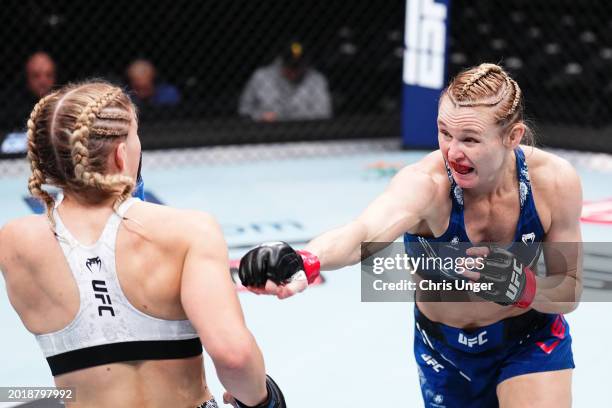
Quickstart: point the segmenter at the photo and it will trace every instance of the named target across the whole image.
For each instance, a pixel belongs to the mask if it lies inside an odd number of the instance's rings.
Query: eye
[[[440,133],[446,138],[451,138],[452,136],[445,130],[440,130]]]
[[[464,140],[467,143],[479,143],[479,141],[473,138],[469,137]]]

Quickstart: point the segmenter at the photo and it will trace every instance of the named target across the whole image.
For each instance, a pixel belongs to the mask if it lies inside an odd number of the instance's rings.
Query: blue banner
[[[439,96],[446,83],[446,73],[448,26],[450,0],[406,0],[406,11],[404,45],[402,128],[402,143],[405,148],[413,148],[429,149],[437,147],[437,128],[436,124]]]

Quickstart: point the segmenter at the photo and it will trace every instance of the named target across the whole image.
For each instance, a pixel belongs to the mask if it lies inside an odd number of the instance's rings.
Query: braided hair
[[[44,203],[48,217],[54,225],[52,211],[54,204],[54,198],[42,188],[42,184],[50,184],[79,195],[87,201],[97,201],[115,196],[114,208],[128,198],[135,185],[135,180],[131,177],[120,174],[109,174],[106,167],[107,159],[118,143],[126,140],[136,108],[122,89],[107,83],[95,81],[79,84],[69,85],[41,99],[34,108],[28,121],[28,156],[32,172],[28,185],[30,192]]]

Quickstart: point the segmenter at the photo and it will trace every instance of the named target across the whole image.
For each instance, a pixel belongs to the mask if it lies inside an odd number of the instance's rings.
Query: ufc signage
[[[437,113],[440,94],[445,85],[446,80],[447,40],[449,28],[449,10],[451,0],[406,0],[406,9],[404,33],[402,112],[402,145],[407,148],[432,149],[437,148]]]
[[[445,61],[447,30],[446,22],[448,11],[448,5],[432,0],[407,0],[406,7],[405,36],[404,64],[403,79],[406,84],[419,86],[438,90],[443,88],[445,77]]]

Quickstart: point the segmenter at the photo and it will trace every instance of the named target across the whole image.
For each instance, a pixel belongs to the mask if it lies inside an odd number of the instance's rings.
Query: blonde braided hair
[[[469,68],[459,73],[451,82],[447,88],[443,90],[442,95],[447,96],[456,107],[467,107],[486,106],[494,109],[495,123],[505,129],[510,129],[513,124],[522,123],[525,127],[524,141],[532,146],[536,143],[534,133],[524,116],[523,94],[517,82],[499,65],[488,63],[484,63],[477,66]]]
[[[116,88],[103,96],[86,107],[79,116],[75,124],[75,129],[70,137],[71,155],[74,168],[75,179],[80,182],[85,186],[95,187],[98,190],[111,193],[121,193],[114,205],[117,206],[127,198],[134,186],[134,180],[130,177],[118,174],[110,175],[104,175],[98,172],[88,170],[89,158],[89,152],[87,148],[90,132],[90,128],[100,114],[103,108],[113,101],[117,97],[123,94],[122,89]],[[111,132],[104,132],[108,135],[115,135]],[[105,117],[111,117],[110,114]]]
[[[31,172],[28,182],[28,189],[33,196],[39,199],[44,203],[47,215],[53,224],[52,210],[55,203],[54,198],[46,191],[41,187],[47,180],[41,169],[40,159],[36,141],[37,129],[36,122],[41,112],[52,98],[56,97],[59,92],[54,92],[40,99],[33,109],[27,122],[27,157],[30,164]]]
[[[107,157],[114,151],[117,140],[127,138],[136,108],[126,94],[119,88],[104,82],[96,81],[81,84],[65,86],[57,92],[41,99],[34,108],[28,122],[28,155],[32,171],[28,185],[31,193],[45,204],[48,216],[54,226],[52,213],[55,203],[52,196],[41,188],[42,184],[52,184],[74,194],[81,195],[86,201],[97,202],[111,196],[117,196],[113,208],[117,210],[118,205],[129,197],[135,183],[133,178],[120,174],[106,174]]]
[[[496,115],[499,122],[509,120],[516,113],[520,103],[522,94],[519,86],[501,67],[495,64],[488,63],[484,63],[476,67],[469,69],[461,73],[456,77],[445,91],[455,106],[496,106],[511,96],[511,103],[507,106],[502,107],[501,111]]]
[[[504,73],[499,66],[493,64],[483,63],[473,72],[461,89],[458,94],[458,97],[462,99],[468,97],[468,93],[471,87],[482,78],[491,72],[496,73]]]

